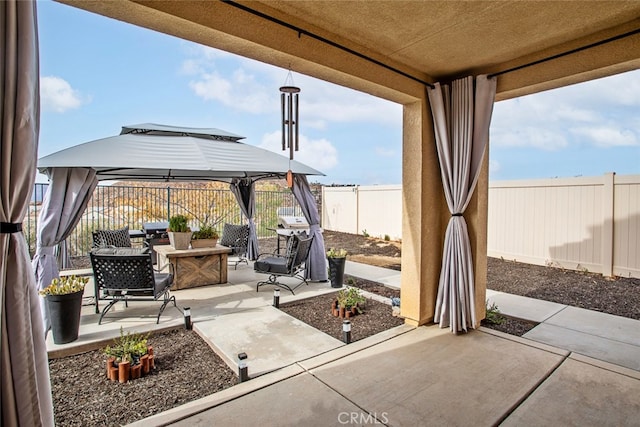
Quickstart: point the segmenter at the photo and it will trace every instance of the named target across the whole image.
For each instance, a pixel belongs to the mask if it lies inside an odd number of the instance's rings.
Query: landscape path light
[[[192,330],[192,325],[191,318],[190,307],[184,307],[183,312],[185,325],[185,329],[190,330]]]
[[[344,320],[342,325],[343,335],[343,340],[346,344],[350,344],[351,342],[351,322],[348,320]]]
[[[275,308],[279,308],[280,293],[280,289],[278,288],[274,289],[273,305]]]
[[[239,378],[239,382],[244,382],[249,380],[247,362],[248,355],[244,352],[242,352],[238,354],[238,360]]]

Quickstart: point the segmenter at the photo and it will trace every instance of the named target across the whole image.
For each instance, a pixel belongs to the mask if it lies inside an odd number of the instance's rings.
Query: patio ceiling
[[[65,3],[111,17],[307,74],[399,102],[412,102],[424,86],[415,80],[440,81],[471,74],[497,73],[577,49],[574,53],[503,74],[499,80],[497,99],[505,99],[640,68],[640,5],[639,1],[477,1],[340,1],[336,0],[300,1],[246,1],[226,3],[219,1],[160,1],[128,0],[112,1],[60,0]],[[343,47],[374,60],[377,64],[344,51]],[[415,79],[390,71],[388,67],[402,71]]]

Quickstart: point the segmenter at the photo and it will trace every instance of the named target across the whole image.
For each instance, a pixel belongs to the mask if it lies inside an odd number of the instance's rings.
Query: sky
[[[41,118],[39,157],[82,143],[119,134],[122,126],[149,122],[177,126],[218,128],[247,137],[242,142],[281,153],[279,88],[287,79],[287,70],[135,26],[47,0],[38,1],[41,89]],[[621,175],[640,174],[640,70],[607,78],[495,103],[490,134],[490,180],[504,180],[601,175],[610,171]],[[300,150],[295,155],[295,159],[323,172],[327,176],[311,178],[314,183],[363,185],[402,184],[402,106],[373,96],[293,72],[293,83],[300,88]],[[37,182],[46,182],[46,176],[38,175]]]

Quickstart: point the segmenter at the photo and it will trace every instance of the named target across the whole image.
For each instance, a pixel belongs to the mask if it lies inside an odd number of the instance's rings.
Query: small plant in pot
[[[122,327],[120,329],[120,337],[114,339],[113,344],[104,348],[103,353],[108,356],[107,365],[107,376],[114,381],[126,382],[130,379],[135,379],[145,374],[148,374],[153,365],[153,358],[152,347],[148,347],[148,334],[134,333],[128,332],[125,334]]]
[[[329,266],[329,276],[332,288],[341,288],[343,283],[347,252],[345,249],[340,249],[330,248],[327,252],[327,258]]]
[[[203,224],[201,225],[199,230],[193,232],[192,237],[191,244],[192,248],[212,247],[216,247],[219,237],[218,231],[211,226]]]
[[[340,290],[337,295],[337,301],[340,313],[340,317],[349,317],[357,314],[362,313],[362,308],[366,300],[359,289],[354,287]]]
[[[83,294],[85,285],[89,282],[89,277],[80,277],[72,275],[53,279],[50,285],[39,291],[39,294],[45,298],[47,311],[55,344],[63,344],[75,341],[78,337]]]
[[[180,214],[170,217],[169,222],[169,228],[167,229],[171,246],[175,249],[180,250],[188,249],[191,239],[191,230],[188,225],[188,218],[184,215]]]

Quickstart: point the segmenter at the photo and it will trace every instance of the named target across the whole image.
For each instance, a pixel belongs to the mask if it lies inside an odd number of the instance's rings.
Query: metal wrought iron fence
[[[128,186],[108,186],[98,185],[95,190],[78,224],[67,240],[67,244],[70,256],[79,256],[87,254],[92,244],[92,231],[99,229],[115,229],[127,226],[131,229],[141,229],[144,222],[168,221],[169,216],[183,214],[190,218],[190,226],[195,228],[204,223],[212,225],[220,231],[225,222],[238,224],[246,221],[232,192],[227,189],[218,189]],[[301,209],[291,191],[256,191],[256,208],[255,221],[259,238],[274,236],[271,229],[277,226],[277,208],[285,207],[293,209],[294,215],[302,216]],[[34,190],[28,213],[22,226],[30,249],[30,256],[34,255],[36,247],[36,233],[42,202],[46,193],[47,184],[35,184]],[[319,192],[315,193],[320,208]]]

